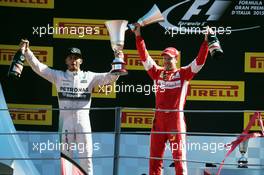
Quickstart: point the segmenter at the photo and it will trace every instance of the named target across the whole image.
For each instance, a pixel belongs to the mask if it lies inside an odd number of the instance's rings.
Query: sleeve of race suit
[[[205,63],[207,58],[208,52],[208,43],[209,42],[205,41],[201,44],[199,51],[199,52],[197,56],[188,66],[184,67],[182,67],[182,71],[183,71],[187,80],[192,79],[195,74],[196,74],[201,70]]]
[[[145,69],[148,73],[149,75],[152,79],[156,79],[157,73],[157,69],[158,71],[159,67],[156,63],[150,56],[146,48],[145,43],[142,37],[140,36],[136,36],[136,45],[140,59]]]
[[[94,87],[100,85],[100,86],[105,85],[111,84],[112,82],[117,81],[117,80],[119,77],[118,75],[114,75],[110,73],[100,73],[90,72],[93,78],[92,82],[92,86]]]
[[[28,49],[26,53],[25,51],[25,57],[28,63],[33,70],[33,71],[39,75],[52,83],[55,83],[56,79],[56,70],[54,70],[50,68],[46,65],[42,63],[38,60],[30,49]]]

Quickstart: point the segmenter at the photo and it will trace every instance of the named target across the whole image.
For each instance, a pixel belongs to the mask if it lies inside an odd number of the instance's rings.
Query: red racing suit
[[[158,66],[148,53],[146,49],[144,41],[141,36],[136,36],[136,44],[139,55],[144,67],[149,75],[154,81],[157,88],[156,93],[156,109],[183,110],[185,104],[190,80],[194,77],[194,76],[203,66],[206,60],[208,52],[208,45],[207,41],[204,41],[201,46],[197,57],[187,66],[181,68],[174,71],[165,71],[163,67]],[[164,153],[165,148],[165,144],[168,140],[170,143],[172,154],[174,159],[177,159],[181,161],[174,161],[175,165],[175,170],[178,175],[187,175],[186,152],[186,138],[185,134],[164,134],[152,133],[155,132],[186,132],[186,127],[183,112],[155,111],[155,117],[153,123],[152,130],[150,142],[150,157],[162,158]],[[149,175],[160,175],[163,162],[162,160],[150,159],[149,164]],[[165,73],[167,78],[169,79],[163,79]]]

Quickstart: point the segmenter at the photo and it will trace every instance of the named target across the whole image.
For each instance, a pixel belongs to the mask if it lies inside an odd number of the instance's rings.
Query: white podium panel
[[[188,168],[188,175],[205,175],[203,174],[204,172],[204,168]],[[173,167],[164,167],[163,171],[163,175],[173,175],[177,174],[175,172],[175,168]]]
[[[220,175],[264,175],[264,169],[248,168],[223,168],[221,171]],[[218,169],[216,168],[205,168],[204,173],[203,175],[214,175],[216,174]]]
[[[264,169],[248,168],[223,168],[221,171],[220,175],[264,175]],[[218,168],[189,168],[188,170],[188,174],[193,175],[216,175]],[[174,167],[167,167],[169,168],[164,168],[163,173],[163,175],[175,175],[175,171]]]

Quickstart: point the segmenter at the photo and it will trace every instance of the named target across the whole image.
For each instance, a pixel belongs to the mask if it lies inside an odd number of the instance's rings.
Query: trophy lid
[[[242,153],[246,153],[247,152],[248,144],[248,140],[245,141],[239,144],[239,151]]]
[[[159,9],[157,5],[155,4],[154,4],[150,11],[138,20],[138,22],[141,26],[145,26],[153,23],[164,21],[164,16],[163,18],[162,14]]]
[[[108,30],[110,37],[112,48],[115,50],[122,50],[123,48],[125,37],[125,32],[127,28],[127,25],[128,21],[126,20],[108,20],[110,21],[106,21],[105,24]]]

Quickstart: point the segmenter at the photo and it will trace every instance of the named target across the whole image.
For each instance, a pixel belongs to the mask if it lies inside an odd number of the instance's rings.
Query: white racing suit
[[[90,122],[89,111],[81,108],[90,108],[91,100],[91,96],[92,90],[95,86],[109,84],[113,81],[117,80],[118,76],[112,75],[110,73],[106,73],[82,72],[84,71],[75,72],[55,70],[50,68],[46,65],[39,62],[39,61],[29,49],[25,54],[26,59],[29,64],[34,71],[39,75],[54,84],[55,84],[57,90],[59,107],[61,109],[67,109],[60,111],[60,118],[63,122],[62,132],[76,133],[81,132],[91,132],[91,127]],[[92,134],[63,134],[62,139],[62,143],[66,143],[70,145],[74,143],[77,144],[82,144],[83,150],[77,150],[79,154],[79,157],[91,157],[93,149],[92,138]],[[89,175],[93,175],[92,158],[80,158],[80,165]],[[72,150],[65,150],[61,149],[64,154],[72,156],[73,154]],[[68,109],[79,109],[77,110],[66,110]]]

